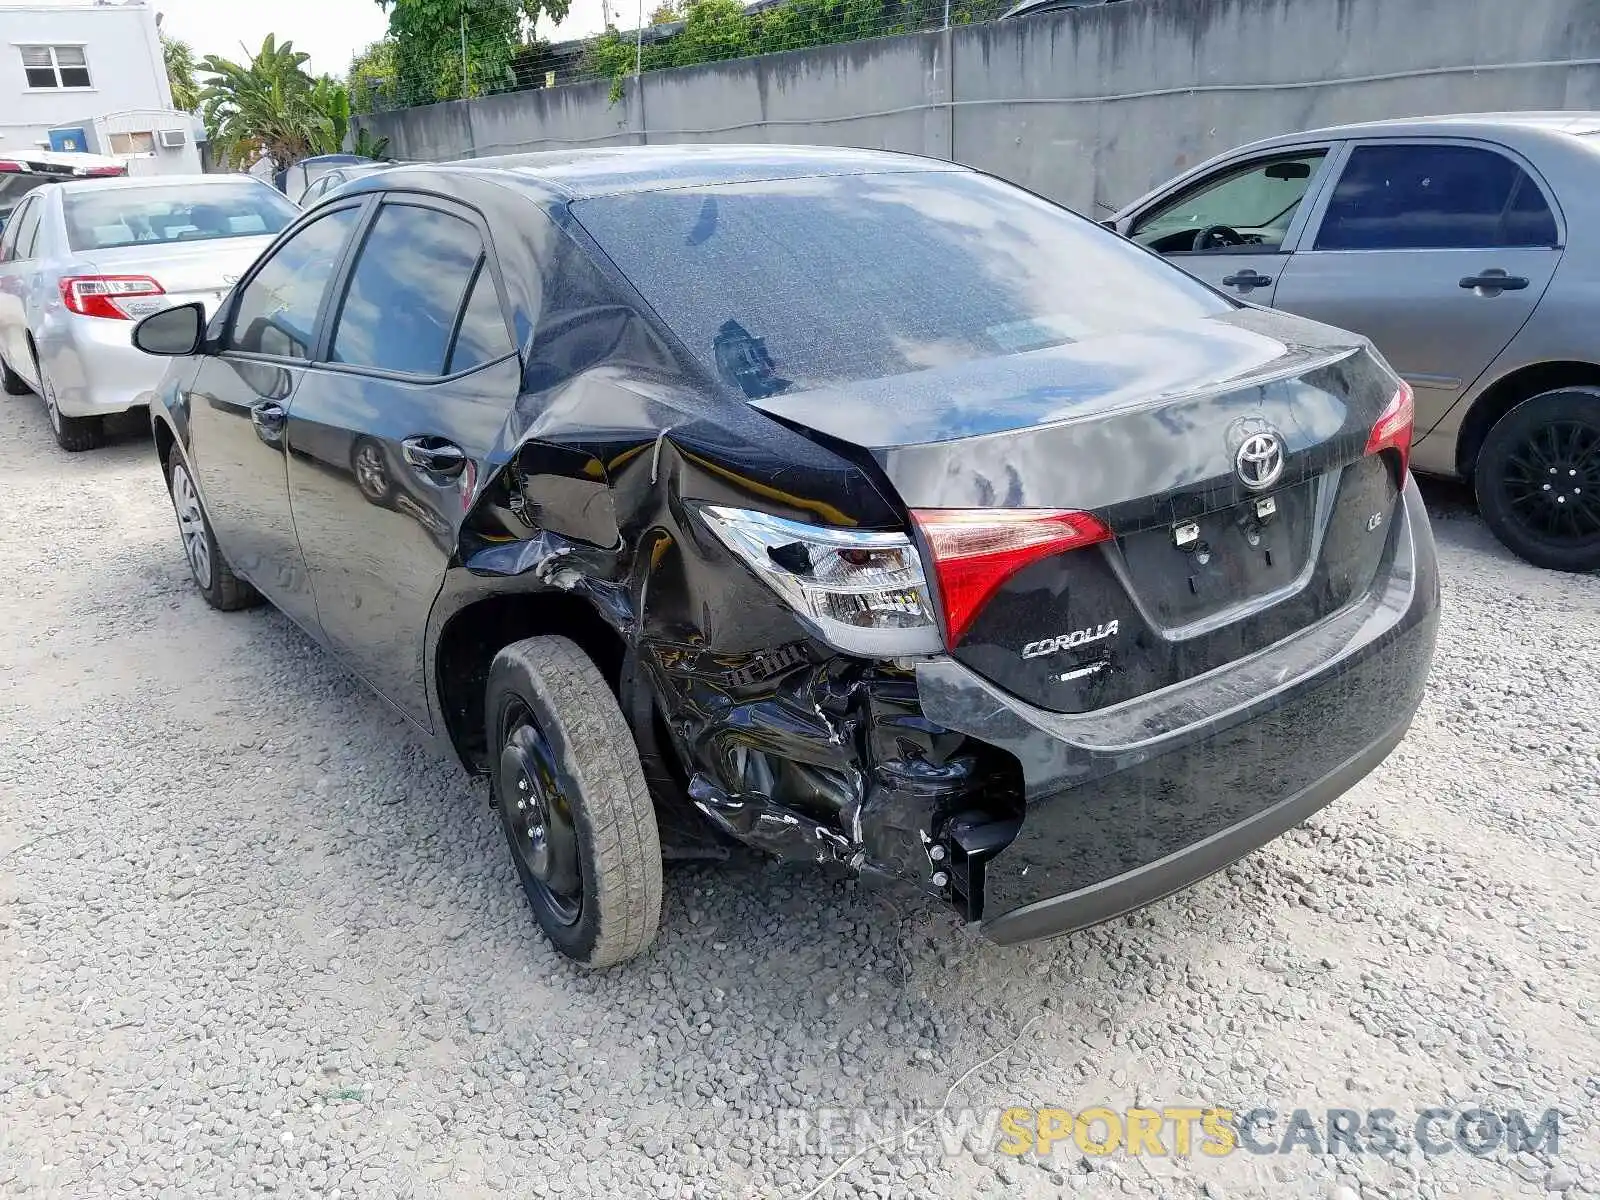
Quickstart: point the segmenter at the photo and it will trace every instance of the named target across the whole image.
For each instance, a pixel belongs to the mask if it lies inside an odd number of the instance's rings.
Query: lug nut
[[[947,872],[940,870],[933,873],[931,881],[935,887],[942,888],[946,886],[949,882],[949,876]]]
[[[947,856],[946,848],[941,844],[934,844],[929,847],[928,853],[930,860],[937,863],[944,861]]]

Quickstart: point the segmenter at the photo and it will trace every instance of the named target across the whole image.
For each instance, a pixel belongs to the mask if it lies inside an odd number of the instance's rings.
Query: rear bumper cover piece
[[[917,670],[922,707],[929,719],[1012,752],[1022,766],[1028,807],[1016,840],[987,865],[983,929],[994,941],[1015,942],[1063,934],[1125,913],[1199,881],[1283,833],[1340,795],[1381,762],[1403,736],[1420,701],[1438,624],[1438,581],[1432,537],[1416,486],[1409,479],[1390,532],[1391,553],[1367,597],[1286,641],[1207,675],[1120,705],[1084,714],[1056,714],[1019,702],[949,658],[930,661]]]

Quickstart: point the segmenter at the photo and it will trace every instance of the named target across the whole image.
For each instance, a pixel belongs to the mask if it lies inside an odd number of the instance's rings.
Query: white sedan
[[[199,300],[210,311],[255,258],[299,212],[281,193],[249,177],[213,175],[72,181],[47,185],[27,193],[0,234],[0,373],[6,393],[35,392],[43,398],[59,445],[70,451],[90,449],[101,441],[102,417],[137,407],[141,394],[157,384],[164,365],[134,349],[129,338],[135,321],[165,307]]]

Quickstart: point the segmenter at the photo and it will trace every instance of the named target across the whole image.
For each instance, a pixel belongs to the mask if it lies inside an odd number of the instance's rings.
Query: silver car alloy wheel
[[[185,467],[180,464],[174,467],[172,475],[172,498],[186,553],[195,582],[203,589],[209,589],[212,582],[212,564],[205,521],[199,498]]]

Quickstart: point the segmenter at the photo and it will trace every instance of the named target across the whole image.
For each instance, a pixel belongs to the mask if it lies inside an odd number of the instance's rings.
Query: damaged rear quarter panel
[[[811,523],[866,529],[904,528],[906,515],[863,468],[763,415],[704,374],[577,228],[554,212],[546,230],[524,220],[517,226],[541,272],[540,304],[524,349],[524,384],[500,438],[496,469],[485,475],[430,621],[430,649],[453,619],[487,596],[560,594],[580,597],[620,639],[626,656],[618,687],[654,789],[684,794],[717,830],[783,858],[842,863],[872,874],[929,882],[929,841],[945,819],[973,805],[995,768],[970,753],[970,743],[923,718],[909,670],[843,656],[814,638],[795,613],[704,528],[694,509],[708,503],[755,509]],[[1010,805],[1002,787],[983,803]],[[441,708],[448,707],[442,682],[434,689]]]

